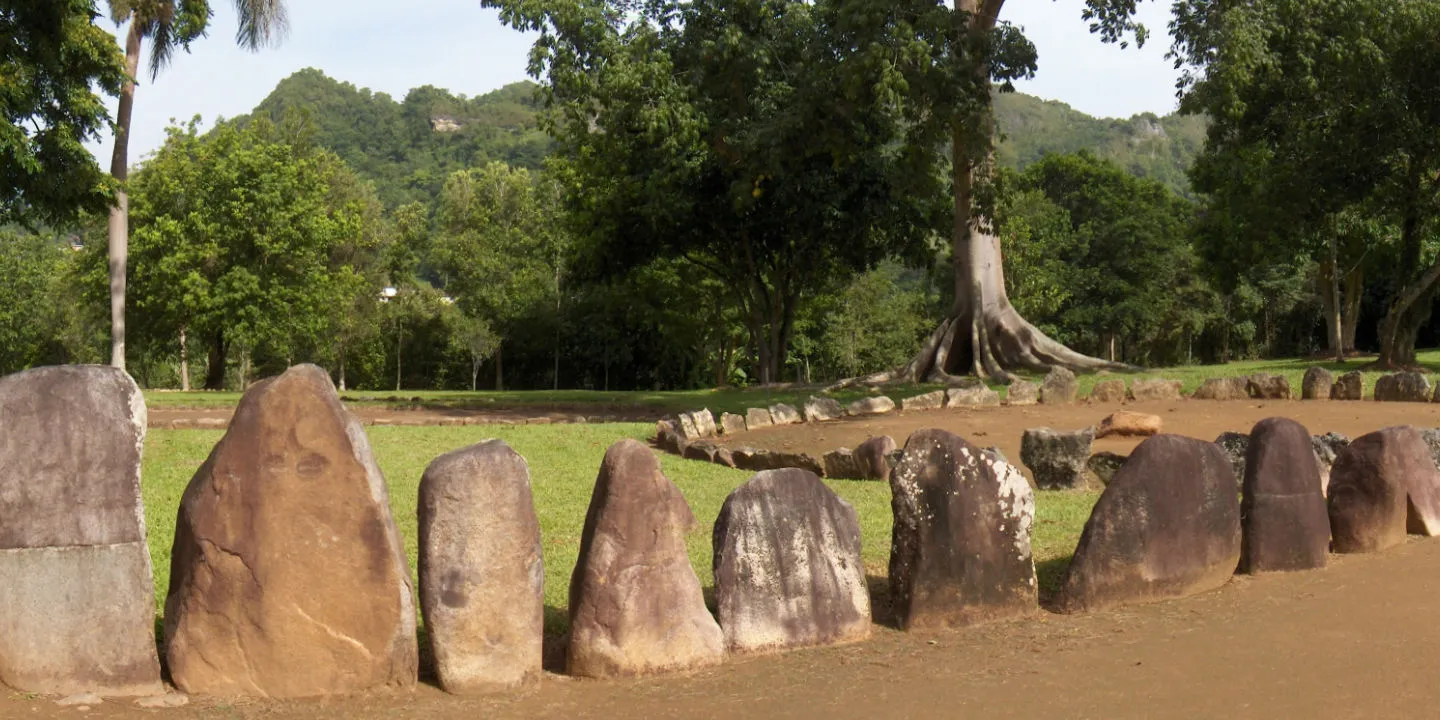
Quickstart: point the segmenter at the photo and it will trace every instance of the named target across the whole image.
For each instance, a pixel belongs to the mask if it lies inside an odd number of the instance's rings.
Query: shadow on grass
[[[558,674],[565,673],[569,618],[567,608],[548,605],[544,609],[544,634],[542,650],[542,666],[544,670]]]
[[[867,574],[866,581],[871,601],[872,623],[897,630],[901,629],[895,616],[888,577]]]
[[[1065,556],[1036,563],[1036,569],[1039,594],[1039,603],[1042,608],[1053,612],[1066,572],[1073,556]]]

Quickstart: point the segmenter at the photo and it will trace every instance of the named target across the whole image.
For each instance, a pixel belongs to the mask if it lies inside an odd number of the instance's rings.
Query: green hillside
[[[289,108],[298,108],[312,116],[318,143],[334,151],[361,174],[375,182],[382,199],[390,208],[408,201],[430,201],[437,195],[447,173],[496,160],[535,169],[549,151],[549,139],[535,126],[539,103],[533,82],[519,82],[471,99],[427,85],[410,91],[402,101],[330,78],[317,69],[304,69],[281,81],[254,112],[278,120]],[[1204,140],[1203,118],[1142,114],[1126,120],[1094,118],[1059,102],[1015,93],[996,95],[996,118],[1004,138],[997,153],[1001,165],[1020,169],[1051,153],[1067,153],[1087,149],[1100,157],[1113,160],[1137,176],[1156,179],[1182,194],[1189,194],[1185,172]]]

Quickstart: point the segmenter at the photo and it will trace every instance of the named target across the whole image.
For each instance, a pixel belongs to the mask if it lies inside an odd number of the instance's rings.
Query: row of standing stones
[[[164,617],[164,662],[181,691],[222,696],[315,697],[416,683],[418,665],[415,594],[383,480],[363,429],[344,408],[323,369],[301,365],[248,390],[227,432],[191,480],[180,503]],[[627,439],[608,449],[597,477],[569,590],[568,672],[589,678],[635,675],[717,664],[728,654],[860,640],[871,631],[857,513],[806,469],[763,470],[729,495],[713,528],[717,618],[710,614],[684,545],[697,520],[648,447]],[[146,408],[130,377],[108,367],[35,368],[0,380],[0,679],[22,692],[142,695],[162,692],[140,475]],[[1215,588],[1236,571],[1292,570],[1323,566],[1327,546],[1338,552],[1376,551],[1399,542],[1407,532],[1440,532],[1440,476],[1414,428],[1390,428],[1355,440],[1335,460],[1327,502],[1307,431],[1292,421],[1271,418],[1250,434],[1242,493],[1237,497],[1233,466],[1216,444],[1162,434],[1141,443],[1105,490],[1086,525],[1056,604],[1069,613]],[[509,687],[539,676],[543,638],[543,579],[540,538],[526,462],[501,441],[487,441],[439,457],[426,469],[419,489],[419,602],[441,687],[459,693]],[[894,518],[889,580],[895,620],[903,628],[960,626],[1035,612],[1038,594],[1030,546],[1035,496],[1021,474],[1002,459],[940,429],[912,433],[890,478]]]
[[[877,436],[854,448],[838,448],[822,455],[742,447],[722,448],[712,439],[775,426],[889,414],[899,409],[907,412],[952,408],[1001,406],[1000,394],[975,380],[963,386],[904,398],[899,405],[885,395],[865,398],[843,406],[831,397],[811,396],[799,410],[787,404],[748,409],[744,415],[723,413],[717,421],[708,409],[682,413],[658,422],[654,444],[666,451],[690,459],[751,471],[791,467],[807,469],[823,477],[886,481],[901,453],[893,437]],[[1112,453],[1091,453],[1092,441],[1109,433],[1148,436],[1161,431],[1158,417],[1121,411],[1107,418],[1100,427],[1068,432],[1039,427],[1026,432],[1022,440],[1022,462],[1030,468],[1040,489],[1073,489],[1087,486],[1093,480],[1107,484],[1126,458]],[[1201,400],[1291,400],[1294,396],[1287,377],[1259,372],[1250,376],[1207,379],[1190,397]],[[1161,379],[1122,380],[1112,379],[1097,381],[1087,401],[1094,403],[1118,403],[1126,401],[1171,401],[1183,399],[1180,381]],[[1009,385],[1004,405],[1071,404],[1078,400],[1078,380],[1072,372],[1056,367],[1039,383],[1021,380]],[[1301,400],[1363,400],[1363,374],[1356,370],[1337,377],[1323,367],[1310,367],[1303,376]],[[1378,401],[1440,402],[1440,383],[1433,386],[1422,372],[1397,372],[1377,379],[1373,398]],[[1315,451],[1325,477],[1337,448],[1349,440],[1331,432],[1314,438]],[[1224,433],[1215,440],[1230,456],[1240,478],[1243,473],[1244,433]],[[1440,435],[1431,433],[1426,435],[1440,452]]]

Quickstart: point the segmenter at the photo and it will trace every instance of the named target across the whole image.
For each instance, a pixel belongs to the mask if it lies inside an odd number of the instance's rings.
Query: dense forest
[[[130,169],[129,361],[145,386],[235,387],[298,361],[321,362],[348,388],[679,388],[780,381],[825,382],[905,365],[929,347],[943,360],[957,333],[948,319],[963,302],[961,240],[991,237],[1005,259],[1001,295],[1033,330],[1098,361],[1155,366],[1257,357],[1380,351],[1383,363],[1403,365],[1438,333],[1430,312],[1440,281],[1435,241],[1440,114],[1427,74],[1402,71],[1429,62],[1436,13],[1428,0],[1392,18],[1355,23],[1372,0],[1332,8],[1300,0],[1220,17],[1181,13],[1171,33],[1183,71],[1181,114],[1104,120],[1010,90],[1011,81],[1034,72],[1034,50],[1015,29],[999,24],[988,78],[954,74],[944,20],[926,14],[858,28],[847,23],[865,0],[771,1],[754,6],[677,6],[679,26],[642,13],[608,24],[556,24],[551,3],[514,5],[507,23],[546,28],[527,81],[471,98],[426,85],[398,100],[305,69],[284,80],[253,112],[201,131],[195,122],[171,129],[166,145]],[[108,343],[106,226],[93,201],[109,190],[98,180],[84,198],[45,197],[42,182],[8,205],[0,246],[0,373],[42,363],[103,361]],[[1339,28],[1362,28],[1373,52],[1353,62],[1330,46]],[[1108,42],[1136,31],[1120,13],[1097,26]],[[1338,105],[1365,109],[1342,117],[1321,111]]]

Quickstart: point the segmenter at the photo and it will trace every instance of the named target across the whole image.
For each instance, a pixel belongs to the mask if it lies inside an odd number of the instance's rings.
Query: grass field
[[[744,408],[764,406],[782,402],[798,406],[808,397],[820,391],[818,387],[779,387],[771,388],[732,388],[665,392],[637,391],[536,390],[532,391],[351,391],[343,394],[348,404],[363,406],[399,406],[456,407],[472,409],[539,408],[595,409],[596,413],[644,410],[659,414],[707,407],[716,412],[744,412]],[[1361,367],[1370,361],[1366,358],[1342,363],[1309,359],[1258,360],[1217,365],[1198,365],[1105,375],[1082,375],[1079,379],[1080,396],[1086,396],[1098,381],[1115,378],[1127,379],[1158,378],[1180,380],[1187,395],[1209,378],[1262,373],[1285,374],[1297,395],[1303,373],[1316,364],[1338,374]],[[148,390],[145,397],[150,407],[205,408],[234,406],[241,394],[224,392]],[[885,388],[884,393],[897,400],[941,387],[930,385],[905,385]],[[1418,352],[1419,365],[1428,372],[1440,374],[1440,349]],[[835,398],[845,403],[872,393],[867,389],[853,389],[834,393]],[[1374,380],[1384,373],[1366,372],[1366,394],[1373,391]]]
[[[567,585],[577,557],[584,518],[599,465],[608,445],[625,437],[641,439],[654,431],[649,424],[587,424],[581,425],[462,427],[376,427],[367,429],[379,463],[390,487],[392,508],[404,539],[413,574],[417,555],[416,504],[420,477],[427,464],[440,454],[493,436],[504,440],[528,460],[544,550],[548,634],[564,632]],[[179,500],[188,482],[222,434],[215,430],[154,430],[147,437],[142,474],[150,544],[155,567],[156,594],[161,607],[169,586],[170,555]],[[702,526],[687,539],[691,560],[704,586],[712,586],[710,529],[727,494],[751,475],[712,464],[684,460],[662,455],[663,469],[682,491]],[[1079,492],[1039,492],[1033,545],[1043,593],[1055,588],[1098,494]],[[864,558],[869,576],[885,578],[890,545],[891,519],[889,487],[879,482],[831,480],[828,485],[857,508],[862,527]]]

